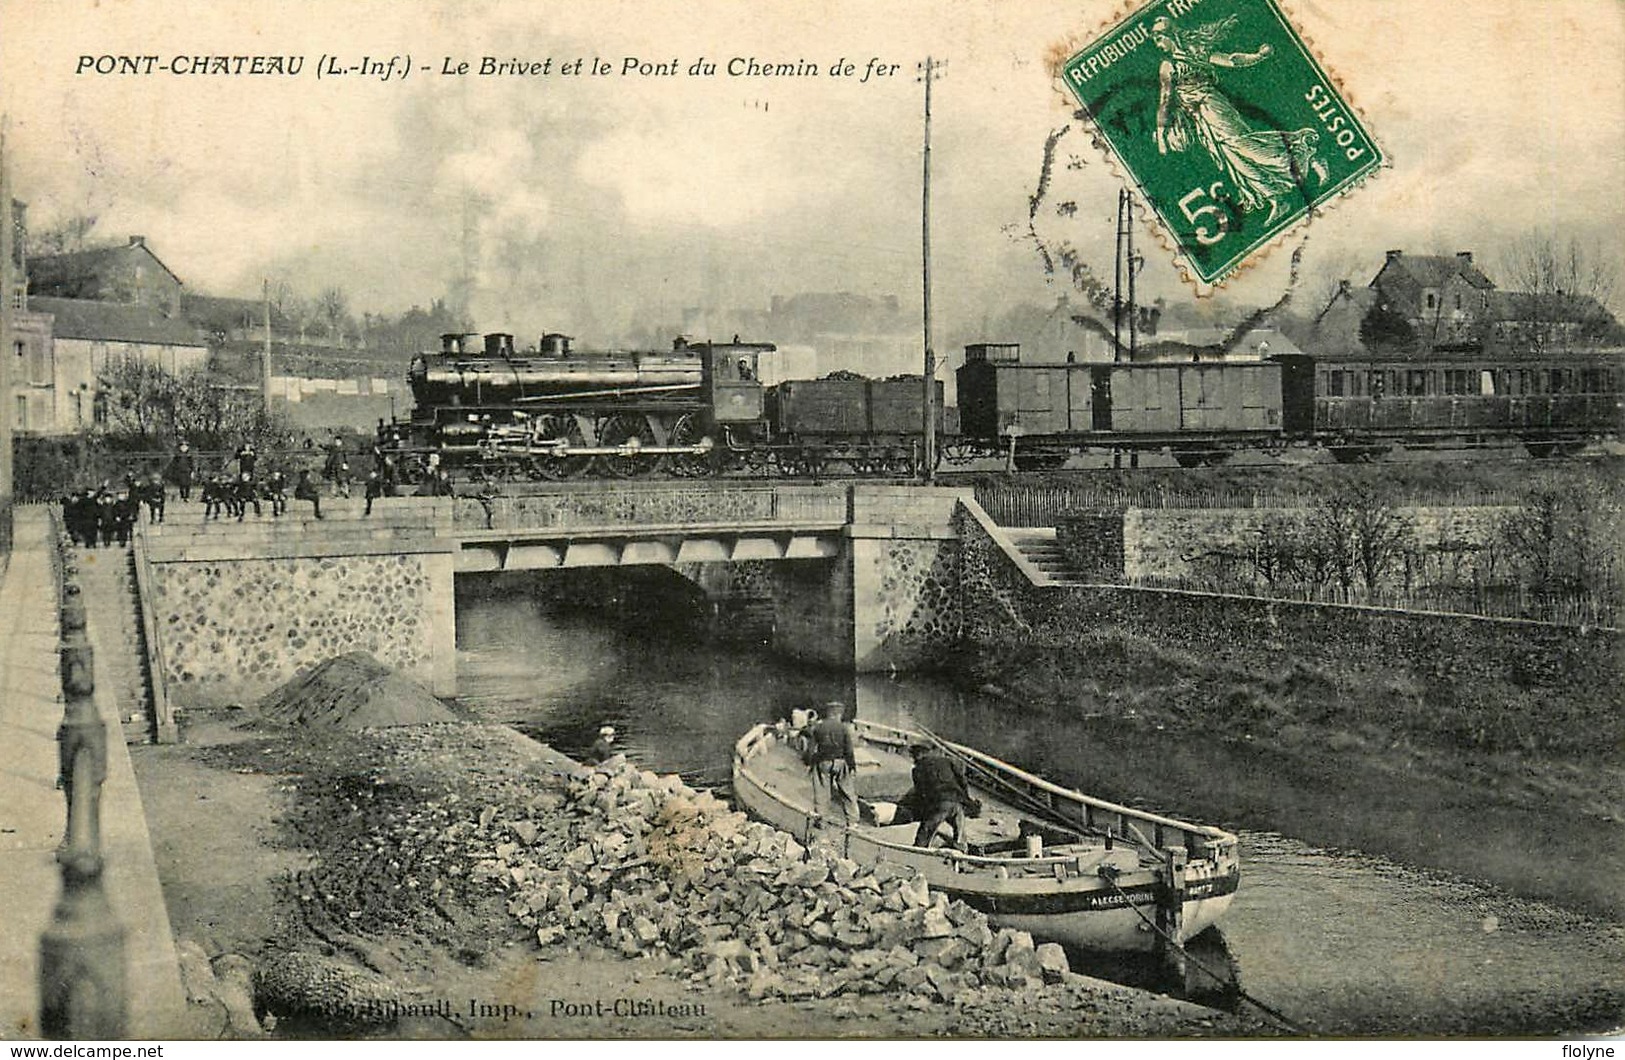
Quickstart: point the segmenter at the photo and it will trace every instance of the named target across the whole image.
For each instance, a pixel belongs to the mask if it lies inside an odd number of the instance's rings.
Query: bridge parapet
[[[849,486],[842,484],[719,483],[714,480],[703,483],[621,483],[607,489],[603,483],[559,483],[542,492],[484,498],[461,497],[456,500],[453,521],[454,532],[490,530],[597,530],[626,527],[700,525],[704,526],[782,524],[793,526],[848,521]]]

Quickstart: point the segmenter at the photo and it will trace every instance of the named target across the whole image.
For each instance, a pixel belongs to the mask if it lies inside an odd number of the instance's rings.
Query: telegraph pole
[[[1122,362],[1121,331],[1126,316],[1129,333],[1129,360],[1133,360],[1137,351],[1137,334],[1135,278],[1144,261],[1137,256],[1134,246],[1133,195],[1127,188],[1119,190],[1116,237],[1115,274],[1113,301],[1114,362]],[[1124,297],[1125,275],[1127,282],[1127,298]]]
[[[1126,192],[1120,189],[1117,204],[1114,259],[1114,280],[1112,309],[1114,346],[1113,351],[1113,363],[1122,361],[1121,331],[1123,312],[1123,250],[1124,228],[1124,197]]]
[[[930,246],[930,162],[931,84],[946,63],[934,62],[929,56],[919,67],[924,85],[924,127],[922,173],[922,259],[924,360],[923,364],[922,443],[923,478],[928,485],[934,483],[936,463],[935,398],[936,362],[933,343],[931,313]]]
[[[267,417],[271,414],[272,387],[271,359],[272,355],[271,300],[269,290],[269,281],[267,277],[263,282],[263,308],[265,336],[261,360],[262,397]]]
[[[9,542],[10,508],[13,491],[13,472],[11,364],[16,359],[10,355],[15,314],[16,278],[14,273],[15,233],[6,139],[9,129],[9,119],[0,117],[0,551]],[[0,569],[5,566],[0,556]]]

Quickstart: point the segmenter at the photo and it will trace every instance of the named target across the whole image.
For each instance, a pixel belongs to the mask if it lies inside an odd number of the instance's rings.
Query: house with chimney
[[[97,423],[101,382],[110,366],[128,358],[154,364],[174,374],[203,369],[209,361],[207,336],[180,315],[183,282],[156,255],[141,236],[132,236],[125,244],[61,254],[24,257],[17,297],[23,307],[13,332],[15,366],[7,411],[15,430],[44,435],[73,433],[93,427]]]
[[[1475,346],[1482,342],[1487,324],[1493,319],[1492,294],[1497,286],[1475,265],[1472,251],[1461,251],[1452,256],[1407,254],[1396,249],[1387,251],[1385,263],[1369,285],[1379,293],[1379,302],[1405,319],[1421,344],[1433,349]]]
[[[125,244],[51,255],[30,256],[27,261],[30,294],[46,297],[148,306],[164,316],[180,316],[183,282],[156,255],[141,235],[131,235]]]

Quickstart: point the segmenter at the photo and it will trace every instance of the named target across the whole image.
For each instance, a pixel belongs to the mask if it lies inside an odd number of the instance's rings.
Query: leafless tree
[[[1564,351],[1574,344],[1595,343],[1612,324],[1605,307],[1616,292],[1621,262],[1600,239],[1587,239],[1536,230],[1513,240],[1501,255],[1500,267],[1505,290],[1532,295],[1522,307],[1526,319],[1508,323],[1514,330],[1513,341],[1531,352]]]
[[[201,448],[228,448],[248,439],[267,449],[287,426],[267,413],[260,392],[223,386],[203,371],[189,372],[178,376],[147,360],[124,358],[110,363],[99,379],[100,431],[113,445],[143,450],[167,445],[183,437]]]
[[[99,220],[95,213],[77,212],[65,217],[48,227],[30,234],[26,253],[33,255],[48,255],[77,252],[89,248],[91,233]]]
[[[1380,586],[1410,539],[1410,529],[1405,519],[1388,504],[1374,487],[1362,484],[1325,494],[1309,513],[1306,527],[1309,545],[1332,573],[1346,598],[1350,597],[1357,578],[1369,595]]]
[[[330,337],[341,338],[349,322],[348,297],[342,287],[330,286],[323,289],[317,298],[315,307],[317,319]]]

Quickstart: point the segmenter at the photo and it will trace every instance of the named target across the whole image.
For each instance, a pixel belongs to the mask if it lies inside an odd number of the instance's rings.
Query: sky
[[[939,336],[965,339],[1016,302],[1051,303],[1069,290],[1045,271],[1025,232],[1047,136],[1064,127],[1047,202],[1076,202],[1070,216],[1041,211],[1040,235],[1077,246],[1098,274],[1111,275],[1117,178],[1074,118],[1051,67],[1126,10],[1111,2],[660,0],[645,3],[94,0],[0,0],[0,87],[14,187],[38,229],[73,213],[93,213],[106,240],[141,233],[191,290],[253,296],[268,275],[308,295],[339,285],[355,310],[398,312],[467,285],[476,327],[533,336],[546,329],[608,339],[696,305],[765,309],[775,294],[843,290],[898,298],[909,313],[920,312],[922,87],[916,66],[928,55],[947,64],[932,89],[932,295]],[[1391,159],[1390,166],[1228,284],[1222,295],[1240,305],[1271,304],[1288,287],[1291,250],[1301,244],[1304,276],[1341,270],[1366,283],[1390,247],[1439,254],[1472,249],[1494,278],[1499,248],[1531,232],[1581,237],[1619,255],[1625,166],[1625,5],[1615,0],[1289,0],[1285,6]],[[297,77],[95,73],[79,67],[99,56],[301,55]],[[1141,298],[1195,299],[1147,222]],[[409,76],[315,77],[323,58],[411,57]],[[815,65],[818,77],[727,76],[728,60]],[[484,57],[554,63],[548,76],[477,75]],[[675,65],[676,75],[622,73],[626,59]],[[607,76],[561,72],[573,60],[608,62]],[[712,77],[687,73],[700,60],[718,64]],[[864,77],[871,59],[895,72]],[[440,73],[466,60],[469,75]],[[1214,12],[1235,0],[1202,0]]]

